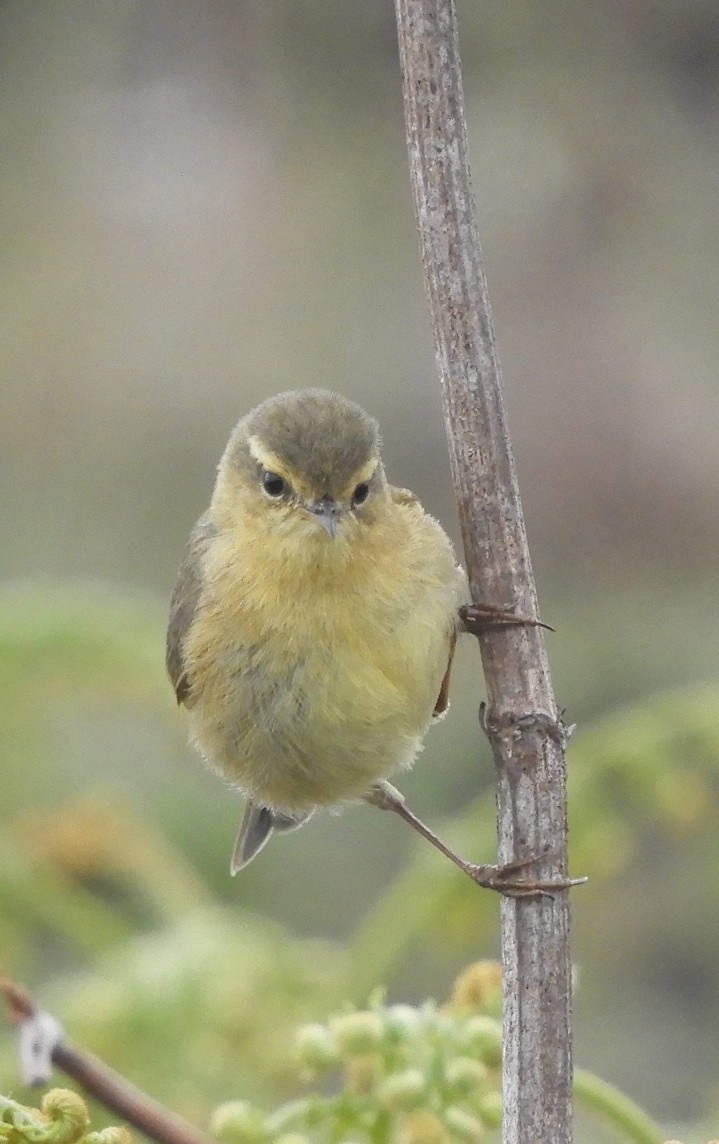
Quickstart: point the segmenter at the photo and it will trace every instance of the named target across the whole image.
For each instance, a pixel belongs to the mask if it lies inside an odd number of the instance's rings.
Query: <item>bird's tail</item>
[[[303,825],[312,814],[312,810],[294,815],[286,815],[248,799],[235,843],[230,866],[231,874],[234,875],[246,866],[259,853],[269,840],[273,833],[289,833]]]

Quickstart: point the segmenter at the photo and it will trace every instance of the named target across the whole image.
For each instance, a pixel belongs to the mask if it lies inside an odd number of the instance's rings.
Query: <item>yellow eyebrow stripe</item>
[[[277,473],[286,479],[290,479],[290,474],[286,467],[277,455],[267,449],[256,435],[248,438],[248,444],[251,455],[255,461],[266,469]]]
[[[345,487],[342,491],[343,497],[350,498],[357,485],[369,481],[375,473],[379,463],[378,458],[370,458],[353,476],[349,483]]]
[[[352,484],[362,483],[370,480],[374,474],[378,466],[378,458],[374,457],[369,460],[355,475]]]

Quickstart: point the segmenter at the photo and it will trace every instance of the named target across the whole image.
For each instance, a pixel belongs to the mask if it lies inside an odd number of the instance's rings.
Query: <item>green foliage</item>
[[[23,1106],[8,1098],[0,1096],[0,1139],[8,1144],[130,1144],[131,1137],[126,1129],[119,1127],[108,1127],[99,1131],[90,1131],[90,1116],[85,1102],[75,1093],[69,1090],[57,1088],[49,1091],[43,1096],[40,1110]]]
[[[224,1103],[215,1112],[211,1127],[223,1144],[395,1144],[470,1144],[497,1139],[501,1123],[501,1080],[500,967],[497,963],[481,962],[470,967],[456,980],[450,1003],[440,1008],[430,1001],[421,1006],[389,1005],[378,994],[365,1010],[342,1010],[324,1023],[301,1026],[294,1039],[299,1071],[312,1081],[340,1073],[342,1085],[332,1084],[327,1095],[315,1089],[310,1095],[289,1102],[266,1114],[246,1099]],[[661,1144],[663,1136],[657,1125],[625,1095],[588,1073],[579,1072],[575,1082],[576,1099],[625,1140],[638,1144]]]
[[[418,961],[436,975],[464,960],[495,932],[496,898],[480,892],[421,844],[341,945],[302,939],[244,906],[225,906],[207,869],[214,846],[226,886],[224,840],[214,817],[216,804],[195,796],[196,768],[177,775],[178,720],[161,670],[161,624],[151,603],[98,586],[34,585],[15,585],[0,592],[0,677],[4,691],[0,728],[13,766],[4,780],[0,844],[0,909],[3,967],[32,985],[42,1005],[57,1014],[72,1038],[193,1121],[206,1122],[213,1108],[233,1096],[270,1138],[361,1139],[360,1126],[380,1140],[384,1130],[448,1133],[465,1140],[498,1113],[496,1064],[462,1047],[468,1026],[496,1045],[495,1013],[480,1009],[481,1023],[456,1009],[410,1008],[374,1001],[366,1010],[341,1009],[347,999],[361,1006],[376,986]],[[687,883],[719,887],[719,862],[712,825],[719,809],[719,683],[711,683],[645,700],[577,734],[569,752],[573,874],[589,874],[591,883],[575,892],[576,928],[594,950],[610,932],[612,953],[628,974],[632,953],[621,945],[646,901],[662,900],[665,882],[681,858]],[[490,797],[478,800],[442,831],[460,851],[478,857],[493,850],[494,807]],[[706,966],[716,966],[713,926],[694,893],[672,895],[672,911],[659,911],[650,924],[679,927],[696,941],[706,932]],[[642,1115],[614,1090],[579,1072],[578,1096],[605,1119],[604,1097],[638,1126]],[[113,741],[132,724],[143,723],[143,737],[120,745],[130,773],[120,794],[97,763],[121,749]],[[74,726],[85,721],[98,743],[97,760],[75,755]],[[0,1045],[0,1088],[18,1092],[9,1039]],[[637,955],[642,981],[672,944],[668,927],[657,955]],[[391,1052],[388,1031],[403,1013],[407,1028]],[[299,1095],[310,1071],[323,1085],[309,1097]],[[234,1125],[241,1114],[236,1106],[219,1117]],[[323,893],[322,877],[314,873],[311,894]],[[615,910],[626,908],[626,925],[617,927]],[[648,1134],[629,1139],[660,1139],[649,1121]]]
[[[287,1102],[267,1114],[249,1100],[224,1101],[213,1113],[211,1129],[222,1144],[469,1144],[497,1139],[501,1123],[501,977],[498,963],[480,962],[470,967],[457,979],[449,1002],[440,1008],[430,1001],[419,1007],[388,1005],[378,992],[365,1010],[342,1009],[323,1023],[302,1024],[294,1035],[293,1065],[300,1081],[318,1082],[340,1070],[343,1083],[328,1094],[316,1090]],[[115,1127],[89,1133],[90,1116],[84,1101],[70,1090],[54,1089],[45,1095],[39,1112],[0,1096],[0,1139],[10,1144],[128,1144],[129,1134]],[[660,1144],[664,1136],[648,1116],[620,1091],[582,1070],[575,1077],[575,1098],[614,1130],[620,1139],[638,1144]],[[263,1066],[272,1067],[267,1034],[256,1047]],[[183,1077],[192,1070],[175,1052],[169,1058]],[[157,1011],[148,1015],[152,1030],[157,1026]],[[169,989],[177,983],[170,974]]]
[[[223,1104],[214,1115],[212,1128],[223,1144],[249,1144],[254,1141],[281,1142],[292,1140],[331,1144],[352,1141],[374,1144],[425,1144],[478,1140],[497,1130],[501,1117],[500,1079],[501,1025],[497,1019],[470,1006],[456,1003],[441,1009],[429,1002],[418,1008],[405,1005],[388,1005],[377,995],[365,1010],[343,1010],[331,1016],[327,1023],[301,1026],[294,1039],[299,1068],[307,1079],[330,1078],[339,1071],[342,1081],[340,1089],[334,1083],[328,1096],[315,1090],[309,1096],[289,1102],[266,1116],[245,1101]],[[497,967],[480,964],[472,971],[484,987],[493,1008],[498,1000],[499,982]]]
[[[67,980],[56,979],[42,991],[42,1006],[60,1015],[72,1038],[110,1063],[112,1067],[191,1120],[205,1122],[213,1105],[237,1090],[263,1102],[273,1102],[293,1092],[297,1081],[288,1047],[297,1024],[324,1013],[342,997],[343,959],[341,952],[324,943],[294,940],[285,930],[246,912],[210,908],[195,912],[155,933],[138,936],[100,957],[93,971]],[[9,1040],[0,1059],[3,1086],[17,1088]]]
[[[600,721],[578,735],[570,747],[568,788],[572,819],[570,859],[573,874],[590,874],[590,887],[576,891],[577,895],[594,894],[606,883],[619,881],[631,864],[641,864],[643,847],[654,852],[659,845],[694,844],[703,836],[711,839],[711,826],[719,812],[719,683],[661,694]],[[385,978],[421,934],[439,934],[446,950],[447,942],[464,949],[478,925],[489,921],[494,905],[490,894],[478,897],[466,879],[457,879],[451,868],[433,861],[433,855],[421,851],[404,873],[394,880],[355,935],[352,948],[357,989],[370,988],[372,981]],[[473,801],[463,816],[440,830],[462,854],[476,849],[477,835],[491,837],[494,829],[494,800],[488,796]],[[719,851],[713,844],[702,858],[702,876],[709,883],[719,887]]]

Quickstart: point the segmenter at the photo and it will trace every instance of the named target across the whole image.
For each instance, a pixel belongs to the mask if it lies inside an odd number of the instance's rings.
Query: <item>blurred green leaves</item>
[[[155,602],[104,585],[12,584],[0,591],[0,729],[11,766],[4,788],[0,840],[0,918],[3,964],[11,974],[29,981],[77,1040],[176,1110],[202,1123],[215,1105],[234,1096],[268,1107],[298,1096],[293,1034],[298,1024],[317,1068],[319,1035],[330,1065],[347,1038],[350,1016],[322,1024],[347,999],[362,1005],[378,983],[393,980],[420,955],[438,973],[473,956],[496,930],[496,897],[480,891],[418,843],[409,864],[389,881],[364,917],[358,916],[343,946],[299,937],[239,904],[228,907],[192,853],[190,844],[222,847],[192,788],[195,771],[180,774],[154,752],[177,750],[176,712],[162,672],[160,623]],[[572,873],[589,875],[590,884],[574,892],[579,946],[611,954],[623,965],[617,991],[647,977],[647,958],[631,916],[676,883],[678,865],[686,884],[719,893],[719,857],[713,836],[719,800],[719,683],[667,692],[613,713],[577,734],[569,750]],[[698,955],[707,974],[717,962],[702,897],[668,890],[673,908],[650,915],[662,935],[651,968],[671,975],[682,952],[676,926],[706,937]],[[471,857],[493,851],[494,809],[486,796],[443,829],[454,846]],[[134,721],[143,724],[124,786],[108,782],[111,739]],[[402,1104],[424,1066],[404,1057],[382,1080],[383,1105]],[[87,723],[98,732],[96,767],[74,750],[73,726]],[[0,1088],[16,1090],[9,1038],[0,1061]],[[323,869],[316,870],[306,892],[323,894]],[[174,817],[183,797],[187,802],[186,778],[191,792],[183,819]],[[186,846],[178,822],[193,826]]]

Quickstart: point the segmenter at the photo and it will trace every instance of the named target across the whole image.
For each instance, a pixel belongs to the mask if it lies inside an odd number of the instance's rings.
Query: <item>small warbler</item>
[[[412,813],[386,776],[413,763],[430,723],[447,709],[450,666],[469,586],[446,534],[410,491],[388,485],[381,459],[378,424],[356,404],[329,391],[314,389],[280,394],[262,403],[238,423],[221,458],[210,507],[193,528],[172,597],[165,659],[178,702],[188,708],[193,742],[211,767],[245,795],[247,802],[231,861],[232,874],[245,867],[273,835],[301,827],[317,807],[336,807],[359,798],[397,813],[479,884],[521,897],[570,884],[529,882],[512,877],[533,858],[499,867],[473,865],[458,856]],[[464,608],[466,625],[531,623],[498,608]]]
[[[281,394],[262,403],[237,424],[221,460],[211,504],[192,531],[173,594],[167,640],[167,667],[179,701],[189,709],[192,740],[210,765],[247,796],[247,805],[232,859],[233,873],[248,864],[274,832],[284,833],[303,824],[317,807],[334,807],[361,797],[384,804],[394,789],[381,783],[389,774],[412,764],[430,722],[446,710],[449,668],[459,624],[458,607],[467,600],[467,585],[447,535],[411,492],[389,486],[382,466],[378,424],[356,404],[330,392],[317,389]]]

